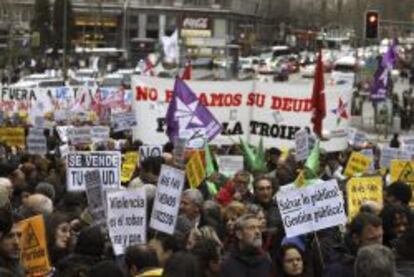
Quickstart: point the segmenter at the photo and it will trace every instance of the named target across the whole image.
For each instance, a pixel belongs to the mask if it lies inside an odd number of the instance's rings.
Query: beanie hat
[[[53,202],[55,199],[55,190],[53,186],[53,185],[50,184],[45,182],[41,182],[36,186],[35,191],[37,193],[39,193],[44,195],[51,199]]]

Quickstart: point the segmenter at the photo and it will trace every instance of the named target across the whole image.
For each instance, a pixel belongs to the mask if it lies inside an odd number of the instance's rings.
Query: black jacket
[[[396,264],[397,272],[403,276],[406,277],[414,276],[414,261],[407,260],[403,260],[397,259]]]
[[[270,259],[268,255],[259,249],[254,249],[241,251],[238,247],[234,247],[230,252],[221,265],[220,272],[220,276],[225,277],[235,276],[240,277],[266,277],[272,275],[272,264]]]

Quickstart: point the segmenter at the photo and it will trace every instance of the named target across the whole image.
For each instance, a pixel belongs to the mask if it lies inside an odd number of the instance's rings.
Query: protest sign
[[[391,163],[391,168],[390,172],[391,178],[391,182],[400,181],[409,184],[414,194],[414,161],[410,161],[392,160]],[[410,203],[410,207],[414,207],[414,197],[412,197]]]
[[[24,147],[25,145],[25,133],[24,128],[8,128],[4,127],[6,128],[0,128],[0,141],[3,142],[9,146]]]
[[[43,128],[45,125],[45,120],[44,116],[36,116],[35,119],[35,126],[39,128]]]
[[[121,182],[126,182],[130,181],[136,169],[139,156],[137,152],[129,152],[125,154],[123,164],[122,162],[121,178]]]
[[[175,145],[173,152],[173,155],[174,165],[182,169],[183,167],[184,169],[185,159],[185,152],[187,141],[186,139],[182,138],[178,138],[174,145]]]
[[[48,257],[48,250],[47,246],[45,229],[44,220],[42,215],[38,215],[19,222],[19,225],[22,231],[21,242],[21,262],[26,271],[26,276],[45,276],[50,273],[52,269]]]
[[[93,126],[91,130],[92,141],[95,142],[100,142],[109,140],[110,136],[110,128],[106,126]]]
[[[142,145],[141,147],[140,145],[139,152],[140,162],[144,161],[146,158],[151,156],[153,157],[162,156],[163,150],[163,146],[161,145]]]
[[[76,127],[70,128],[68,133],[70,142],[74,145],[85,144],[91,144],[92,142],[92,129],[89,125],[84,127]]]
[[[380,167],[383,168],[389,168],[391,165],[391,160],[413,160],[414,158],[414,152],[409,149],[400,149],[383,146],[381,150]]]
[[[62,158],[66,158],[66,157],[69,152],[70,151],[69,146],[68,144],[64,144],[60,146],[59,149],[60,155]]]
[[[120,112],[122,113],[118,113],[112,114],[111,122],[111,126],[115,133],[116,132],[127,130],[130,130],[137,125],[136,115],[132,112]]]
[[[352,152],[352,153],[348,161],[344,174],[349,177],[353,177],[359,174],[362,174],[366,172],[372,162],[372,159],[358,152]]]
[[[331,180],[324,182],[319,182],[308,186],[295,189],[278,192],[276,197],[287,237],[292,237],[335,226],[345,224],[347,220],[344,205],[344,201],[342,193],[339,188],[336,180]]]
[[[372,171],[371,172],[375,171],[375,165],[374,152],[372,148],[367,148],[369,149],[362,149],[360,153],[365,156],[371,159],[372,162],[371,162],[369,166],[368,171]]]
[[[291,148],[295,146],[295,133],[305,127],[311,127],[312,108],[311,99],[312,84],[274,83],[268,83],[253,81],[226,81],[220,82],[214,81],[190,81],[185,82],[198,97],[197,101],[176,103],[180,108],[180,130],[185,129],[199,130],[197,122],[203,121],[196,111],[200,104],[205,105],[222,126],[222,132],[212,140],[211,144],[232,144],[240,138],[253,145],[257,145],[262,138],[264,147],[268,148],[276,145],[280,148]],[[132,76],[132,89],[135,94],[133,101],[133,108],[136,114],[137,126],[134,130],[134,138],[139,138],[145,143],[156,141],[163,144],[169,140],[166,134],[166,111],[173,97],[174,79],[168,79],[140,76]],[[352,93],[351,83],[339,86],[330,86],[325,88],[326,104],[327,113],[324,119],[324,131],[330,140],[321,141],[321,147],[329,152],[345,150],[348,146],[347,131],[350,124],[350,105]],[[162,109],[153,108],[155,104],[162,105]]]
[[[184,185],[184,171],[166,165],[162,165],[161,172],[158,181],[156,194],[150,222],[150,227],[161,232],[167,233],[172,235],[174,232],[177,220],[179,208],[180,207],[181,195]]]
[[[352,131],[349,138],[349,142],[352,146],[359,147],[364,147],[366,140],[367,142],[367,137],[366,133],[356,130],[353,133]]]
[[[61,141],[64,143],[67,143],[69,141],[69,137],[70,129],[73,127],[71,126],[57,126],[56,129],[57,132]]]
[[[295,135],[296,152],[295,155],[296,161],[302,161],[306,160],[309,154],[310,149],[309,144],[309,139],[308,141],[309,134],[307,130],[305,129],[300,129]]]
[[[107,195],[107,213],[108,217],[107,224],[113,248],[116,255],[124,254],[126,248],[131,245],[140,244],[146,244],[146,196],[144,188],[126,191],[110,192]]]
[[[86,183],[85,177],[85,173],[92,170],[99,170],[103,189],[119,188],[121,180],[120,179],[121,157],[120,152],[110,151],[101,151],[97,152],[70,152],[67,156],[67,187],[68,191],[84,191]]]
[[[189,182],[191,188],[197,188],[201,183],[204,179],[206,174],[205,169],[200,152],[201,151],[195,151],[186,165],[186,175]]]
[[[44,155],[47,153],[47,142],[46,138],[44,134],[44,129],[30,128],[29,131],[29,135],[27,138],[27,146],[28,152],[31,154]]]
[[[359,213],[362,204],[366,201],[371,201],[382,204],[383,200],[383,185],[382,178],[378,176],[379,177],[373,177],[351,178],[346,185],[347,196],[348,216],[350,222],[358,212]]]
[[[99,226],[106,229],[106,218],[104,202],[105,198],[103,193],[101,181],[101,176],[99,170],[93,170],[85,173],[86,193],[88,204],[88,210],[92,217],[95,225]]]
[[[243,170],[244,166],[244,161],[243,156],[223,155],[219,156],[217,156],[217,160],[220,172],[229,176],[233,176],[237,171]]]

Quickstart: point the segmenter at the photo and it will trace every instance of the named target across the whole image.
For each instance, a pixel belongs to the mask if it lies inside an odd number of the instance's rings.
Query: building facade
[[[153,0],[72,0],[76,38],[72,42],[79,47],[114,47],[131,49],[150,41],[157,41],[164,35],[169,35],[176,29],[180,30],[181,42],[189,46],[212,45],[218,45],[235,43],[248,45],[259,44],[270,44],[279,36],[277,14],[285,14],[281,8],[281,3],[287,5],[288,0]],[[30,22],[33,17],[33,9],[35,0],[1,0],[0,5],[0,30],[7,32],[10,28],[10,22],[13,22],[13,30],[18,31],[23,34],[30,34]],[[53,6],[53,0],[51,0],[51,9]]]

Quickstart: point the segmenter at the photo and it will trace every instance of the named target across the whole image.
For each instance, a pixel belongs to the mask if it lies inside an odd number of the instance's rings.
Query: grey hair
[[[188,197],[191,201],[199,207],[202,208],[204,200],[203,197],[202,193],[199,190],[195,189],[188,189],[183,192],[182,196]]]
[[[357,277],[369,277],[376,276],[387,277],[391,277],[395,276],[396,269],[395,262],[395,258],[393,252],[388,248],[382,245],[378,244],[370,245],[361,248],[358,252],[354,267],[355,275]]]
[[[257,219],[256,215],[255,215],[251,213],[247,213],[239,217],[235,222],[235,230],[238,230],[243,229],[247,221],[251,219]]]

